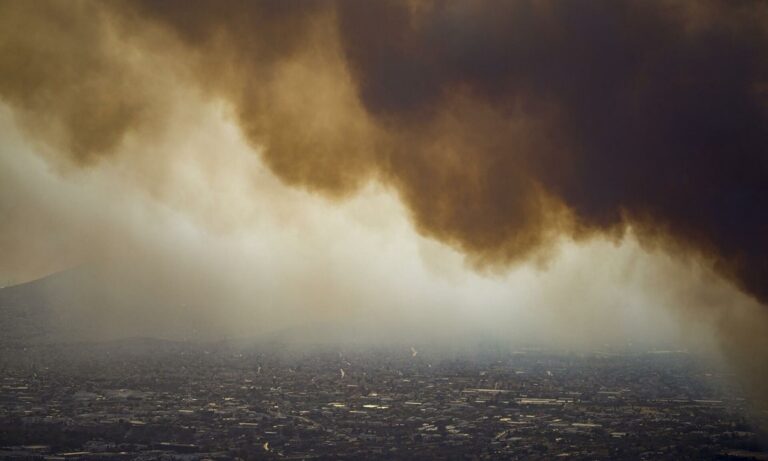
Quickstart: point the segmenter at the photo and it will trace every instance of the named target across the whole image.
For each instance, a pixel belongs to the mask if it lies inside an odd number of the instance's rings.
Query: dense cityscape
[[[748,414],[749,404],[723,373],[683,351],[553,352],[531,348],[479,347],[470,352],[436,351],[426,346],[348,347],[279,347],[275,345],[199,344],[140,339],[96,345],[65,345],[7,346],[0,356],[0,458],[22,460],[106,460],[331,459],[494,459],[767,459]]]

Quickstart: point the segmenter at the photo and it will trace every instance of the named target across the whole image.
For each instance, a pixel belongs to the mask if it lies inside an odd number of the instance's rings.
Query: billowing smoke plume
[[[515,257],[539,242],[544,230],[554,225],[547,200],[565,208],[572,218],[570,232],[619,230],[631,222],[645,239],[669,236],[676,244],[712,255],[723,272],[733,276],[743,288],[764,301],[768,300],[768,156],[768,63],[764,51],[768,45],[768,18],[764,4],[644,2],[513,2],[477,5],[440,3],[419,12],[385,2],[375,7],[354,3],[340,9],[340,31],[361,100],[368,111],[401,140],[385,162],[422,227],[439,237],[457,241],[464,249],[494,258]]]
[[[373,273],[380,290],[368,291],[366,276],[346,268],[367,244],[334,243],[351,248],[328,260],[263,263],[267,250],[287,238],[301,248],[326,245],[344,226],[336,223],[316,242],[285,231],[296,206],[281,206],[286,190],[260,184],[269,181],[238,148],[219,144],[219,137],[174,130],[177,119],[190,120],[200,98],[224,106],[261,160],[285,184],[332,198],[349,197],[374,182],[397,193],[418,232],[460,250],[477,268],[504,268],[521,261],[546,261],[565,236],[579,240],[597,236],[619,239],[630,229],[645,248],[659,248],[683,262],[679,267],[713,269],[753,299],[737,296],[717,283],[685,284],[686,275],[668,269],[642,286],[657,287],[685,317],[709,318],[729,354],[763,396],[768,367],[764,332],[768,322],[768,31],[768,6],[765,2],[677,1],[525,1],[495,2],[427,1],[340,2],[226,1],[27,2],[0,0],[0,97],[56,171],[78,171],[85,191],[99,191],[85,211],[70,199],[92,194],[34,177],[29,159],[13,161],[10,142],[0,152],[5,182],[0,181],[0,248],[5,264],[40,271],[53,251],[63,252],[63,261],[114,260],[128,271],[151,273],[148,296],[172,303],[182,294],[183,315],[200,314],[200,325],[211,324],[202,312],[226,300],[242,306],[258,304],[266,331],[269,323],[288,325],[308,301],[322,306],[317,310],[346,316],[348,306],[370,301],[373,312],[388,313],[394,303],[407,310],[421,303],[427,281],[408,282],[410,296],[385,298],[407,282],[397,277],[402,267],[382,256],[388,269]],[[264,209],[278,218],[273,239],[251,248],[261,282],[255,290],[241,246],[210,240],[207,230],[260,221],[239,201],[251,191],[230,174],[252,175],[254,190],[269,189]],[[184,241],[189,223],[172,213],[170,236],[156,217],[168,215],[166,208],[149,212],[134,205],[134,194],[110,183],[116,177],[139,185],[136,189],[206,222]],[[568,304],[573,292],[594,291],[610,268],[589,282],[566,275],[537,304]],[[124,317],[148,303],[143,299],[124,299]],[[456,304],[455,293],[447,289],[435,304]],[[90,178],[84,173],[106,165],[104,177]],[[16,244],[32,234],[33,249]],[[309,193],[299,201],[321,207]],[[295,286],[302,286],[313,295],[303,298]],[[461,304],[478,302],[474,291]],[[293,283],[296,265],[305,273]]]
[[[763,2],[547,2],[342,2],[334,3],[168,1],[120,4],[3,2],[0,6],[3,25],[0,35],[0,95],[17,110],[24,124],[79,163],[95,162],[137,131],[162,125],[162,91],[154,86],[153,70],[134,66],[135,56],[157,56],[157,65],[175,68],[178,80],[232,105],[244,134],[263,154],[265,162],[282,180],[333,196],[348,195],[372,178],[396,187],[420,232],[458,247],[480,266],[499,265],[544,255],[558,236],[620,235],[631,225],[644,243],[709,258],[720,273],[763,302],[768,301],[768,56],[768,9]]]

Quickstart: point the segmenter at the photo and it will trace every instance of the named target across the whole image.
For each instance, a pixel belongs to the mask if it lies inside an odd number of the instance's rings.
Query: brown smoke
[[[116,32],[114,18],[96,4],[81,2],[50,2],[46,3],[0,2],[0,75],[0,93],[5,101],[15,107],[22,122],[40,135],[63,149],[79,162],[91,162],[101,155],[110,153],[130,130],[145,120],[152,105],[145,94],[143,82],[139,81],[130,65],[130,57],[118,54],[113,48]]]
[[[396,186],[421,232],[458,246],[480,264],[506,263],[546,251],[556,235],[565,231],[578,237],[596,232],[621,233],[631,223],[644,241],[708,255],[722,273],[762,301],[768,300],[768,161],[764,151],[768,145],[768,60],[763,52],[768,46],[766,5],[760,3],[604,2],[582,4],[562,2],[435,3],[349,2],[300,5],[283,3],[149,2],[138,8],[139,15],[165,26],[197,56],[201,83],[236,106],[242,128],[254,145],[263,146],[266,163],[284,180],[335,195],[350,192],[372,175]]]
[[[5,26],[0,49],[0,95],[18,110],[25,123],[84,163],[115,149],[129,133],[159,111],[124,49],[116,53],[114,42],[126,42],[144,54],[173,41],[181,42],[182,57],[198,86],[233,104],[245,135],[262,150],[266,162],[283,180],[334,195],[349,193],[373,175],[397,187],[419,230],[462,249],[479,263],[503,264],[545,251],[557,234],[621,233],[631,223],[647,243],[661,239],[681,248],[713,256],[720,271],[758,299],[768,300],[768,208],[764,202],[768,188],[766,89],[766,8],[761,3],[677,2],[503,2],[478,5],[459,2],[322,3],[169,1],[107,6],[89,3],[2,3]],[[136,40],[142,29],[166,31],[164,38]]]
[[[0,94],[32,131],[82,164],[114,151],[130,133],[162,113],[151,84],[151,69],[135,69],[130,53],[163,55],[163,48],[177,50],[164,63],[179,67],[179,83],[193,85],[233,106],[245,136],[262,151],[265,162],[284,181],[335,196],[348,194],[373,177],[396,188],[420,231],[461,249],[481,266],[509,263],[545,253],[557,236],[620,235],[631,225],[644,243],[709,257],[720,273],[763,302],[768,301],[768,77],[768,8],[761,2],[678,1],[511,2],[244,2],[230,1],[101,2],[0,2]]]

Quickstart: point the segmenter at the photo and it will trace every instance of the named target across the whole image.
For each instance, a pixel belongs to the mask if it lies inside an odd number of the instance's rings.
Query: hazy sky
[[[766,309],[758,301],[768,298],[767,180],[768,114],[768,9],[761,2],[516,2],[482,5],[463,2],[112,2],[3,2],[0,7],[0,283],[13,284],[67,268],[80,267],[74,288],[56,295],[63,322],[87,337],[144,334],[171,337],[258,337],[279,332],[304,338],[392,341],[477,339],[489,335],[575,347],[634,341],[720,348],[760,378],[766,370]]]

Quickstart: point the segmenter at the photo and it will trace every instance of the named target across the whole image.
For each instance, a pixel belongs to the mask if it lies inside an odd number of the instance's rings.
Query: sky
[[[288,337],[312,340],[469,342],[492,337],[578,348],[633,342],[703,348],[725,355],[757,389],[768,371],[768,307],[768,155],[768,7],[761,2],[677,1],[621,2],[303,2],[20,2],[0,0],[0,285],[9,285],[75,267],[76,281],[52,295],[64,323],[81,339],[143,335],[188,339]]]

